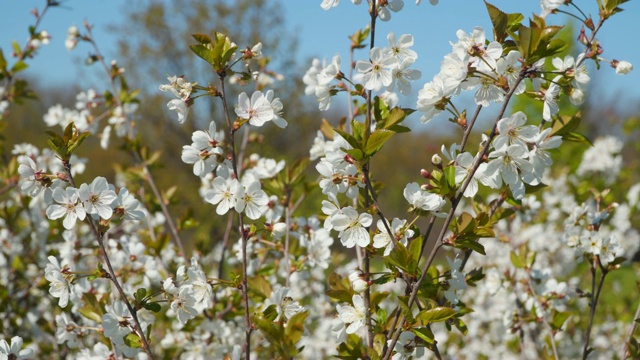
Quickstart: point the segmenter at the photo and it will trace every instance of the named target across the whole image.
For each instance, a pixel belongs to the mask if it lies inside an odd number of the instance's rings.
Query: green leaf
[[[157,302],[147,302],[142,306],[146,309],[155,313],[156,313],[160,312],[161,308],[161,305]]]
[[[569,133],[562,135],[563,142],[564,141],[570,141],[574,142],[587,144],[593,147],[593,143],[585,136],[576,132],[569,132]]]
[[[468,331],[468,329],[465,323],[459,318],[456,318],[452,320],[454,326],[460,331],[462,335],[467,335]]]
[[[275,304],[270,304],[262,313],[264,317],[264,318],[270,321],[274,321],[277,317],[278,316],[277,307]]]
[[[392,251],[386,259],[389,263],[404,271],[413,275],[412,270],[417,269],[417,264],[412,265],[412,257],[406,247],[399,242],[393,249]]]
[[[483,255],[486,255],[486,253],[483,245],[478,242],[477,240],[473,239],[456,239],[454,243],[454,247],[456,248],[463,249],[465,250],[470,249],[479,253]]]
[[[387,116],[384,120],[384,129],[390,129],[395,126],[399,124],[406,119],[406,117],[416,110],[410,109],[406,109],[398,107],[393,107],[389,112]]]
[[[350,149],[348,150],[344,149],[344,152],[348,154],[352,157],[357,161],[360,161],[364,159],[365,157],[365,156],[362,150],[358,149]]]
[[[404,316],[406,321],[410,324],[414,323],[414,317],[412,312],[409,306],[408,305],[408,297],[404,296],[398,296],[397,298],[398,302],[397,302],[401,312]]]
[[[422,252],[423,240],[422,236],[420,236],[414,239],[413,239],[409,245],[409,249],[408,250],[411,256],[412,260],[412,262],[416,268],[417,268],[419,260],[420,260],[421,252]]]
[[[134,297],[137,303],[140,304],[141,304],[146,296],[147,292],[148,291],[144,288],[140,288],[138,289],[137,289],[134,295]]]
[[[519,269],[524,269],[526,266],[526,261],[513,251],[511,251],[510,254],[510,258],[511,262],[514,266],[515,267]]]
[[[11,73],[17,73],[27,68],[28,67],[27,63],[26,63],[22,61],[18,61],[12,66]]]
[[[260,276],[256,276],[248,278],[248,283],[249,291],[258,296],[262,300],[267,298],[272,294],[272,289],[270,284],[264,277]]]
[[[435,340],[434,334],[432,332],[429,328],[425,327],[418,327],[420,328],[416,328],[412,329],[412,332],[418,337],[424,341],[428,344],[434,344]]]
[[[565,322],[570,316],[571,312],[568,311],[562,312],[552,309],[550,326],[555,330],[560,330]]]
[[[101,303],[97,298],[95,294],[90,293],[86,293],[82,295],[83,302],[85,305],[78,310],[80,314],[88,319],[101,323],[102,321],[102,317],[104,314],[104,310]]]
[[[189,47],[196,55],[204,60],[211,65],[214,66],[215,62],[215,59],[211,50],[205,46],[201,45],[189,45]]]
[[[503,43],[507,36],[508,16],[503,12],[493,5],[485,1],[485,5],[489,14],[493,26],[494,40],[500,43]]]
[[[284,332],[284,336],[287,341],[294,345],[301,339],[304,333],[304,325],[305,321],[309,314],[309,311],[303,311],[297,313],[291,317],[288,321]],[[289,353],[290,356],[297,355]]]
[[[360,143],[356,137],[342,130],[336,128],[332,129],[337,133],[343,138],[355,149],[362,149],[362,147]]]
[[[417,319],[425,324],[429,323],[440,322],[444,321],[456,315],[457,313],[455,310],[449,307],[437,307],[435,308],[421,311],[417,316]]]
[[[304,158],[300,159],[295,162],[288,167],[287,172],[287,178],[288,176],[287,182],[292,185],[296,184],[304,178],[304,174],[311,160],[307,157]]]
[[[449,166],[445,167],[444,172],[445,178],[446,176],[447,183],[450,189],[454,189],[456,188],[456,184],[455,179],[456,169],[454,165]]]
[[[353,135],[357,141],[358,145],[357,148],[363,149],[361,148],[363,148],[362,144],[365,137],[365,132],[366,130],[364,124],[354,119],[351,122],[352,131]]]
[[[376,129],[371,135],[366,143],[365,154],[369,157],[373,155],[381,149],[385,143],[387,141],[394,135],[393,131],[382,129]]]
[[[6,74],[7,61],[1,48],[0,49],[0,73],[5,74]]]
[[[125,336],[124,341],[125,345],[126,345],[132,348],[141,348],[142,346],[142,342],[141,338],[137,335],[133,333],[129,333],[129,334]]]

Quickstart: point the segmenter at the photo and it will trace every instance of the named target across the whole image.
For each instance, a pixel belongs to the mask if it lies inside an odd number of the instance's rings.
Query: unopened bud
[[[582,27],[579,35],[577,40],[583,45],[587,46],[589,42],[587,37],[585,31],[584,27]]]
[[[438,154],[434,154],[431,159],[432,164],[437,167],[440,168],[442,167],[442,159]]]
[[[427,179],[429,179],[431,178],[431,174],[428,170],[424,169],[421,169],[420,172],[421,176]]]
[[[612,60],[611,62],[611,66],[616,70],[616,74],[623,75],[630,73],[633,69],[633,65],[630,62],[622,60],[623,61],[616,60]]]
[[[464,131],[465,130],[467,129],[467,124],[466,111],[465,109],[456,120],[459,126],[460,125]]]
[[[348,163],[353,164],[357,163],[356,162],[356,161],[351,155],[347,154],[346,154],[343,159]]]
[[[368,282],[365,279],[364,275],[361,270],[358,269],[350,274],[349,276],[349,280],[354,291],[358,293],[361,293],[365,291],[369,286]]]

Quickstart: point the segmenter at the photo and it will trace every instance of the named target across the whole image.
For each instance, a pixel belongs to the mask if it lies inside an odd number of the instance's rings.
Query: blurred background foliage
[[[284,117],[290,125],[284,130],[267,125],[250,137],[245,160],[252,153],[285,160],[289,163],[306,156],[323,118],[335,125],[347,111],[344,97],[334,101],[330,112],[320,113],[314,98],[305,96],[302,76],[311,63],[311,59],[298,60],[296,45],[301,40],[287,27],[282,15],[283,2],[272,0],[187,0],[176,2],[157,0],[132,2],[123,9],[123,18],[114,20],[111,30],[118,35],[118,63],[126,69],[126,75],[130,88],[140,88],[140,106],[135,116],[139,126],[142,143],[161,154],[152,171],[158,185],[163,191],[177,186],[170,209],[173,216],[181,220],[182,234],[190,249],[197,248],[204,252],[222,238],[227,218],[215,215],[213,206],[204,203],[198,195],[200,180],[192,174],[191,166],[180,161],[181,147],[190,143],[192,131],[207,128],[208,121],[215,120],[221,129],[223,117],[219,99],[202,99],[196,102],[185,125],[178,124],[173,113],[167,110],[167,94],[160,92],[158,86],[166,82],[166,76],[185,75],[188,81],[217,84],[216,75],[188,49],[194,32],[211,34],[215,31],[226,33],[242,49],[262,41],[264,54],[272,58],[266,69],[283,75],[283,80],[269,85],[284,104]],[[388,218],[403,217],[407,206],[401,192],[407,182],[421,181],[420,168],[431,169],[430,156],[440,152],[440,145],[459,141],[462,131],[457,125],[442,120],[437,126],[420,127],[415,114],[409,124],[413,131],[395,136],[373,160],[372,173],[374,179],[385,184],[379,198]],[[625,198],[628,187],[640,180],[640,102],[620,104],[600,102],[597,72],[590,70],[592,91],[581,108],[582,123],[578,131],[593,141],[598,136],[612,134],[625,140],[623,182],[615,185],[610,196],[614,199]],[[62,87],[52,87],[38,79],[27,79],[39,97],[21,106],[12,106],[4,121],[6,126],[3,161],[8,163],[13,145],[26,142],[41,147],[45,146],[47,125],[41,119],[49,107],[59,103],[66,107],[73,107],[76,94],[84,89],[81,84]],[[101,150],[98,138],[90,138],[77,154],[89,159],[87,170],[78,180],[88,182],[96,176],[105,176],[112,183],[117,172],[134,163],[126,153],[112,150],[118,145],[116,138],[108,151]],[[554,153],[554,163],[576,169],[587,146],[581,143],[563,144],[562,151]],[[314,183],[317,173],[311,164],[307,176],[312,190],[298,214],[309,215],[320,203],[319,188]],[[528,114],[541,114],[542,104],[519,96],[511,105],[511,111],[523,110]],[[493,120],[486,111],[473,137],[477,140]],[[235,87],[229,99],[234,103],[240,91],[253,92],[252,84],[247,87]],[[568,27],[561,35],[567,39],[575,39],[575,29]],[[463,106],[472,114],[475,105],[470,101]],[[583,188],[603,186],[597,179]],[[103,89],[96,88],[98,94],[108,87],[106,76]],[[430,79],[423,78],[416,84],[416,88]],[[540,120],[530,116],[529,121],[537,124]],[[566,99],[561,107],[570,105]],[[342,71],[347,72],[344,62]]]

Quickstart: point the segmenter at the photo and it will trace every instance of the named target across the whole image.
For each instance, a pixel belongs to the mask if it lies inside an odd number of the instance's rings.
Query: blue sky
[[[386,44],[386,34],[392,30],[398,35],[412,33],[415,39],[414,49],[420,56],[415,66],[423,71],[423,77],[414,87],[420,87],[437,72],[443,55],[450,51],[449,41],[456,41],[455,31],[459,29],[469,31],[475,26],[482,26],[489,33],[491,27],[483,1],[441,0],[439,5],[431,6],[427,0],[417,7],[412,0],[405,0],[405,8],[400,13],[392,13],[391,22],[381,23],[378,28],[377,44]],[[88,53],[86,45],[69,53],[63,46],[67,28],[73,24],[81,26],[85,19],[95,25],[94,33],[108,59],[117,58],[114,41],[107,29],[107,25],[119,21],[121,12],[126,5],[126,0],[66,0],[63,7],[50,9],[41,26],[53,36],[52,40],[31,63],[27,73],[51,84],[68,84],[84,79],[89,71],[83,66],[77,66]],[[348,35],[367,24],[368,18],[366,5],[353,5],[349,0],[342,0],[338,7],[325,11],[320,8],[321,0],[283,0],[289,29],[299,34],[300,42],[298,56],[302,61],[311,57],[330,58],[338,51],[343,55],[343,64],[347,62]],[[640,1],[630,1],[622,7],[627,10],[615,16],[603,29],[598,36],[604,47],[604,57],[631,61],[637,68],[627,76],[613,75],[613,69],[605,67],[600,71],[606,74],[595,75],[592,71],[592,78],[606,78],[606,82],[595,80],[598,95],[611,99],[624,99],[635,100],[640,98],[639,75],[640,67],[640,49],[635,38],[640,31],[638,23],[640,12]],[[0,47],[8,54],[13,39],[23,44],[28,35],[26,27],[34,22],[30,10],[36,7],[41,8],[45,0],[5,0],[0,13]],[[493,0],[493,4],[506,12],[521,12],[527,17],[534,13],[539,13],[539,0]],[[585,11],[597,16],[596,0],[580,1],[591,5]],[[364,51],[356,55],[362,58],[367,57]],[[559,16],[554,22],[564,21],[564,16]]]

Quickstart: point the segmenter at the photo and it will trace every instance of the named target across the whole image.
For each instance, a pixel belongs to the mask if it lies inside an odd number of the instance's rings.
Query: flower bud
[[[623,75],[625,75],[629,73],[633,70],[633,66],[630,62],[622,60],[623,61],[614,60],[612,61],[611,62],[611,66],[616,70],[616,74]]]
[[[420,172],[421,176],[427,179],[429,179],[431,178],[431,174],[428,170],[424,169],[421,169]]]
[[[361,293],[366,290],[369,286],[368,282],[364,279],[364,275],[361,270],[358,269],[350,274],[349,276],[349,280],[354,291],[358,293]]]
[[[438,154],[434,154],[431,159],[432,164],[437,167],[440,168],[442,167],[442,159]]]
[[[283,222],[279,222],[272,225],[272,235],[275,239],[279,239],[280,238],[285,234],[286,230],[286,223]]]

